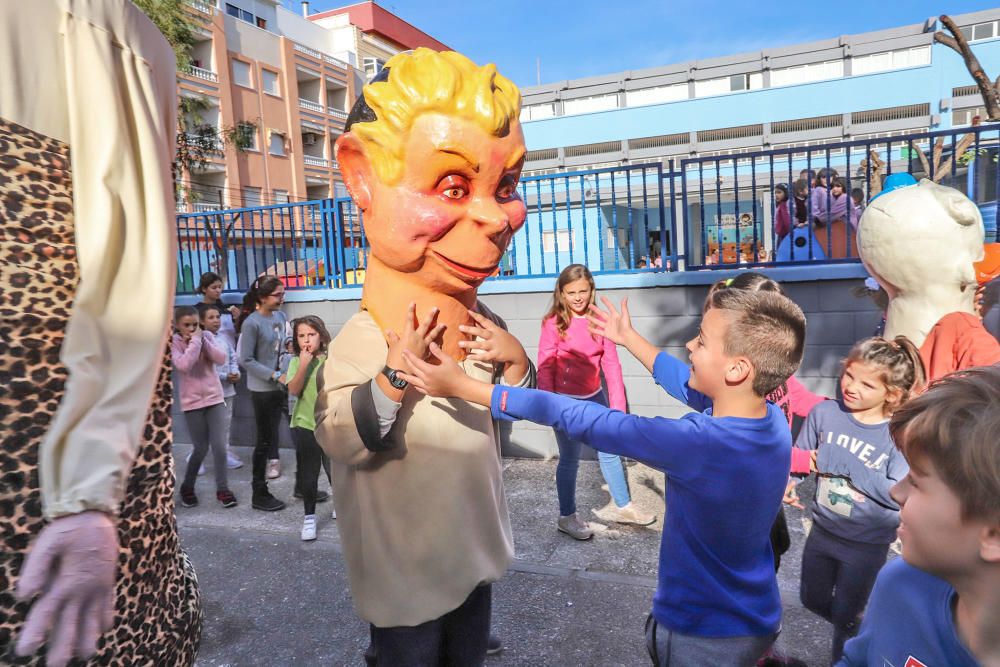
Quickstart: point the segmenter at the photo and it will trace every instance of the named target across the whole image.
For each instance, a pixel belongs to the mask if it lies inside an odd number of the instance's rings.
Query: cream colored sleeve
[[[175,286],[175,248],[174,213],[170,162],[174,154],[175,108],[175,56],[158,30],[132,3],[81,1],[67,3],[60,31],[65,78],[68,110],[79,281],[61,354],[69,373],[64,397],[39,451],[39,473],[45,515],[50,518],[92,509],[116,513],[124,493],[125,482],[137,452],[163,353]]]
[[[372,402],[370,383],[384,365],[388,348],[377,326],[368,318],[359,325],[350,321],[331,343],[326,362],[322,366],[318,382],[315,435],[318,443],[331,460],[345,465],[362,465],[378,455],[366,447],[355,418],[354,400],[365,398],[370,406]],[[371,416],[375,421],[371,424],[362,424],[360,428],[378,433],[377,416],[373,409]],[[366,394],[355,399],[352,394],[359,389]]]

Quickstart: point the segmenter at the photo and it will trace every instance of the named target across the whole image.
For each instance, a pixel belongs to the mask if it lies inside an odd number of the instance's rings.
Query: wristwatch
[[[388,380],[393,387],[397,389],[404,389],[408,386],[408,382],[407,382],[398,376],[398,371],[386,365],[381,371],[381,372]]]

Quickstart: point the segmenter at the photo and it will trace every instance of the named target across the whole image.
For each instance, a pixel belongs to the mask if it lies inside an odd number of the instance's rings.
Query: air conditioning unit
[[[315,144],[318,140],[318,134],[309,132],[302,135],[303,143],[304,146],[311,146]]]

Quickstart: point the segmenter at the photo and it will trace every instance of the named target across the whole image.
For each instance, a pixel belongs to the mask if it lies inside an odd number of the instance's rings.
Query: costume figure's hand
[[[620,345],[626,345],[627,337],[635,330],[632,326],[626,298],[622,300],[620,314],[608,297],[601,296],[601,300],[607,310],[605,311],[594,305],[591,305],[587,317],[589,325],[588,329],[591,333],[601,335],[613,342]]]
[[[409,351],[419,359],[424,360],[428,355],[429,345],[438,339],[446,328],[446,324],[435,324],[440,310],[433,307],[422,322],[416,325],[416,304],[411,302],[408,307],[402,337],[392,330],[387,330],[386,336],[389,347],[386,364],[395,369],[408,369],[403,354],[404,350]]]
[[[94,654],[101,634],[111,628],[114,614],[115,575],[119,549],[117,530],[112,518],[100,511],[88,511],[57,518],[40,532],[25,561],[16,592],[17,597],[23,601],[41,593],[29,612],[16,646],[18,655],[31,655],[48,639],[47,665],[61,667],[74,657],[86,658]]]
[[[402,378],[423,394],[431,396],[448,398],[457,397],[461,398],[463,385],[471,379],[456,361],[446,354],[436,343],[432,343],[429,350],[438,363],[422,360],[409,350],[404,351],[404,357],[412,372],[400,374]]]

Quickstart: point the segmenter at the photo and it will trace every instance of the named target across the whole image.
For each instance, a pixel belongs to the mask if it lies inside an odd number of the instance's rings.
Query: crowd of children
[[[751,271],[715,284],[708,293],[698,334],[686,344],[690,366],[658,349],[633,328],[626,300],[597,307],[594,280],[584,265],[571,265],[557,279],[550,310],[543,319],[538,358],[538,390],[492,385],[473,379],[432,343],[433,364],[404,353],[409,372],[399,374],[423,394],[458,398],[489,407],[496,419],[533,421],[554,428],[560,455],[555,484],[559,501],[558,530],[580,540],[593,536],[593,527],[579,516],[575,500],[576,476],[583,443],[596,449],[612,501],[594,514],[604,521],[648,525],[655,519],[632,504],[622,457],[633,458],[667,474],[666,509],[657,588],[644,634],[654,665],[794,664],[774,647],[783,614],[775,575],[789,539],[782,510],[790,470],[817,474],[812,525],[802,555],[800,594],[803,606],[833,624],[832,662],[841,665],[1000,665],[1000,532],[1000,367],[962,372],[926,387],[919,351],[906,337],[862,339],[843,362],[837,400],[823,400],[793,378],[805,348],[805,316],[774,281]],[[182,506],[198,504],[193,485],[201,462],[212,449],[218,501],[229,508],[238,502],[226,482],[226,450],[234,384],[245,371],[258,426],[253,458],[252,504],[255,509],[276,510],[285,506],[267,492],[268,460],[273,459],[286,390],[294,402],[288,411],[297,460],[296,491],[304,503],[303,541],[316,538],[317,479],[329,465],[313,434],[317,375],[331,337],[319,317],[306,316],[288,324],[280,310],[284,287],[276,278],[262,278],[250,289],[233,331],[241,337],[232,345],[222,319],[234,316],[208,291],[202,308],[177,307],[172,352],[180,380],[181,405],[195,446],[179,491]],[[625,347],[667,393],[693,409],[680,419],[629,415],[617,345]],[[798,183],[788,209],[787,225],[798,224]],[[903,558],[886,564],[888,548],[899,534]],[[817,174],[831,183],[830,196],[846,196],[835,175]],[[286,341],[293,351],[281,360]]]

